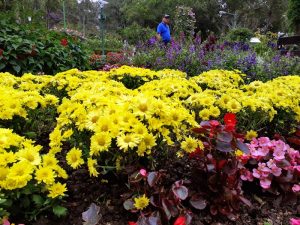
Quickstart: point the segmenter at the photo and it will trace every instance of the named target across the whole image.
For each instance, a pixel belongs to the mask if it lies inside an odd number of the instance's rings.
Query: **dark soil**
[[[45,217],[40,218],[34,225],[82,225],[82,212],[86,211],[91,203],[94,203],[100,207],[101,219],[98,225],[121,225],[128,224],[128,221],[137,221],[136,215],[132,214],[124,209],[122,195],[129,190],[126,186],[127,178],[125,174],[115,174],[111,173],[98,178],[90,178],[87,169],[81,169],[72,173],[69,178],[67,183],[68,189],[68,197],[63,205],[68,209],[68,216],[62,219],[53,219]],[[300,215],[300,200],[291,201],[286,197],[271,195],[264,193],[260,193],[254,190],[252,186],[245,187],[245,196],[254,204],[251,208],[242,206],[238,221],[233,222],[222,216],[211,216],[207,209],[194,214],[193,220],[192,224],[199,225],[235,225],[289,225],[289,219]],[[180,177],[182,178],[184,174],[189,173],[190,168],[187,162],[181,161],[172,161],[159,165],[166,165],[168,171],[171,175],[167,178],[172,183]],[[106,184],[105,180],[109,181]]]

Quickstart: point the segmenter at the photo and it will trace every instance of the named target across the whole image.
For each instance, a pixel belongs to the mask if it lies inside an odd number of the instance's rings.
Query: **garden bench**
[[[291,56],[300,56],[300,46],[299,48],[300,42],[300,36],[293,36],[289,37],[280,37],[278,38],[277,47],[280,52],[281,55],[284,55],[290,52]],[[295,45],[298,45],[297,49],[295,50],[290,47]]]

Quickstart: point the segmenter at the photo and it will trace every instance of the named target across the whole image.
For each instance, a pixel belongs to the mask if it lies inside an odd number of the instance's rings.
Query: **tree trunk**
[[[295,27],[295,33],[296,35],[300,35],[300,24],[297,24]]]

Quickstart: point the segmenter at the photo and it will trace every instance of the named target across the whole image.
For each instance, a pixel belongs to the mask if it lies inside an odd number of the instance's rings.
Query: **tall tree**
[[[300,34],[300,0],[289,0],[288,16],[290,29],[295,32],[295,33]]]

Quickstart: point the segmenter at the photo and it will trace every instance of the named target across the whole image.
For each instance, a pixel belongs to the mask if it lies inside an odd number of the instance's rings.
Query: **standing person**
[[[170,26],[169,28],[170,20],[170,16],[166,14],[162,19],[162,22],[158,25],[157,30],[157,38],[158,40],[162,40],[166,45],[171,41]]]

